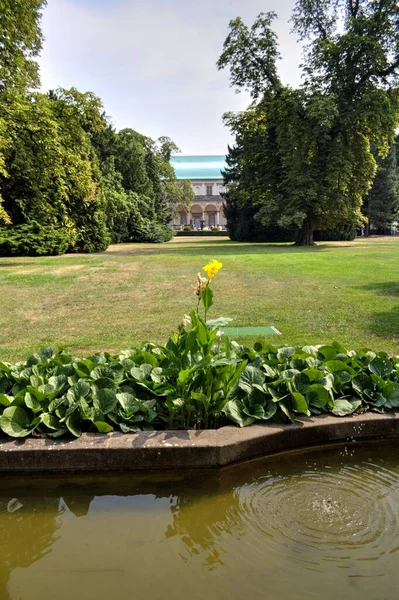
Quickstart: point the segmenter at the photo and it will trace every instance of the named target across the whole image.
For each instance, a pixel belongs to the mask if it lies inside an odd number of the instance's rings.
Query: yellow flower
[[[209,263],[203,267],[203,270],[207,273],[208,279],[209,280],[213,279],[213,278],[223,266],[222,263],[214,259]]]

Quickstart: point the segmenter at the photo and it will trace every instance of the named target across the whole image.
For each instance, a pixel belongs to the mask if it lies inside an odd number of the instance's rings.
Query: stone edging
[[[209,468],[226,466],[241,461],[283,451],[342,441],[377,438],[399,438],[399,412],[387,414],[368,413],[360,416],[337,417],[324,415],[313,418],[305,418],[293,425],[279,425],[274,423],[249,426],[241,429],[233,426],[227,426],[217,430],[198,431],[194,430],[182,431],[143,432],[135,434],[112,433],[108,434],[85,434],[75,440],[57,440],[33,438],[0,442],[0,472],[61,472],[123,470]]]

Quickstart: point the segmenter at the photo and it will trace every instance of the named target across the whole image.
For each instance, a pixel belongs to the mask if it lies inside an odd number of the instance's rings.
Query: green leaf
[[[152,381],[154,381],[156,383],[161,383],[162,381],[162,376],[163,370],[161,367],[157,367],[153,369],[152,368],[151,376],[150,374]]]
[[[114,372],[109,367],[101,365],[102,366],[98,366],[91,371],[90,375],[93,380],[105,378],[113,380],[114,378]]]
[[[219,317],[219,318],[206,321],[206,324],[209,329],[212,330],[218,329],[224,327],[229,324],[232,320],[231,318],[223,317]]]
[[[206,312],[209,310],[213,303],[213,295],[214,297],[213,291],[210,285],[208,284],[203,291],[202,294],[201,298]]]
[[[390,406],[393,408],[399,408],[399,384],[397,383],[389,383],[385,388],[383,391],[383,396],[390,402]]]
[[[12,400],[11,399],[10,397],[4,394],[0,394],[0,405],[4,406],[6,407],[10,405]]]
[[[277,355],[278,359],[286,359],[290,358],[295,355],[295,348],[291,347],[283,347],[278,350]]]
[[[291,392],[293,409],[297,412],[310,416],[310,414],[307,403],[305,398],[301,393],[297,392]]]
[[[123,392],[125,393],[117,393],[116,396],[117,400],[121,406],[124,411],[131,409],[132,406],[137,406],[137,411],[139,408],[137,402],[135,398],[132,394],[127,393]]]
[[[233,399],[228,402],[225,406],[224,411],[227,417],[235,423],[242,427],[252,424],[256,419],[253,417],[249,417],[244,413],[243,409],[243,405],[238,399]]]
[[[114,431],[114,428],[109,424],[105,422],[97,421],[93,422],[99,433],[108,433]]]
[[[332,361],[327,361],[325,364],[326,368],[331,372],[329,373],[337,373],[341,371],[347,371],[353,375],[355,375],[355,371],[348,365],[344,362],[339,360],[330,360]]]
[[[373,383],[371,378],[368,374],[364,373],[360,373],[352,379],[352,385],[353,389],[357,392],[362,396],[366,390],[370,390],[369,391],[373,389]]]
[[[295,422],[295,417],[291,411],[289,409],[284,402],[280,401],[279,400],[278,405],[279,407],[284,414],[292,423]]]
[[[307,395],[308,400],[310,405],[319,408],[324,409],[328,403],[330,399],[330,395],[323,385],[318,383],[310,385]]]
[[[139,427],[131,426],[129,426],[123,423],[120,423],[119,425],[122,432],[125,433],[136,433],[141,431]]]
[[[337,354],[337,350],[334,347],[330,346],[322,346],[318,348],[318,353],[320,353],[326,361],[331,361],[335,359]]]
[[[343,416],[351,414],[356,410],[357,406],[353,403],[352,403],[345,399],[337,399],[335,400],[334,401],[334,405],[332,409],[332,413],[338,416]],[[361,404],[361,402],[359,399],[359,403]]]
[[[265,376],[264,372],[257,368],[252,366],[246,366],[246,367],[239,380],[239,388],[246,392],[250,393],[254,383],[261,385],[265,382]]]
[[[369,370],[374,374],[380,377],[384,378],[391,374],[393,370],[393,366],[390,360],[386,358],[377,357],[369,363]]]
[[[43,407],[39,401],[33,396],[28,392],[25,395],[25,402],[26,406],[32,410],[35,413],[39,412],[43,410]]]
[[[302,373],[306,375],[308,378],[310,382],[312,382],[323,378],[325,374],[324,372],[318,369],[312,368],[307,368],[302,371]]]
[[[57,430],[60,428],[59,419],[54,415],[47,413],[42,413],[40,416],[41,421],[44,425],[50,429]]]
[[[197,335],[199,343],[203,346],[207,344],[208,342],[208,331],[206,327],[200,322],[199,322],[197,326]]]
[[[113,411],[117,405],[117,399],[115,391],[110,389],[101,389],[97,391],[95,395],[94,394],[93,403],[94,407],[99,410],[105,415]]]
[[[76,437],[80,437],[81,434],[80,419],[78,414],[75,410],[75,412],[68,417],[67,416],[66,423],[67,427],[70,432],[71,433]]]
[[[77,403],[80,399],[85,397],[89,394],[90,390],[90,384],[86,381],[80,380],[76,383],[68,390],[67,395],[68,400],[72,403]]]
[[[3,413],[0,418],[0,427],[3,432],[12,437],[25,437],[31,433],[32,429],[27,429],[30,425],[30,419],[28,413],[21,407],[17,406],[13,406],[4,409]]]
[[[133,367],[130,371],[131,374],[134,379],[141,382],[145,381],[146,377],[146,375],[144,371],[137,367]]]
[[[247,406],[243,405],[243,412],[247,415],[256,419],[261,420],[265,418],[265,412],[263,406],[259,404],[253,404],[249,406]]]
[[[182,385],[186,382],[190,375],[193,371],[193,369],[185,369],[187,370],[182,370],[179,372],[178,379],[178,383]]]

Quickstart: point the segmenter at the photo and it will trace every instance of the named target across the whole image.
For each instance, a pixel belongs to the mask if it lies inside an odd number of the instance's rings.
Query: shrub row
[[[49,226],[44,226],[32,221],[31,223],[17,226],[0,228],[0,256],[34,256],[57,255],[62,254],[66,251],[70,244],[68,233],[64,230],[59,229]]]
[[[330,413],[339,416],[371,410],[381,412],[399,407],[399,357],[389,358],[387,354],[370,350],[348,351],[336,343],[327,346],[277,347],[257,343],[252,350],[220,335],[218,320],[207,324],[193,311],[189,328],[181,326],[163,347],[149,343],[117,355],[101,353],[85,358],[73,358],[68,352],[44,349],[24,362],[13,364],[0,362],[0,428],[7,436],[22,437],[32,434],[55,436],[68,435],[79,436],[82,431],[110,432],[115,430],[125,432],[156,429],[215,428],[229,421],[244,426],[259,421],[292,422],[300,415]]]

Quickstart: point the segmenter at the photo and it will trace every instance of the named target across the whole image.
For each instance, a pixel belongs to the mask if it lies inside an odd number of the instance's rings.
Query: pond
[[[335,600],[339,597],[349,600],[397,600],[399,556],[399,473],[398,445],[376,442],[366,446],[355,444],[281,455],[246,463],[220,471],[202,471],[68,477],[2,477],[0,496],[0,600],[119,600],[132,598],[154,600],[234,599]]]

